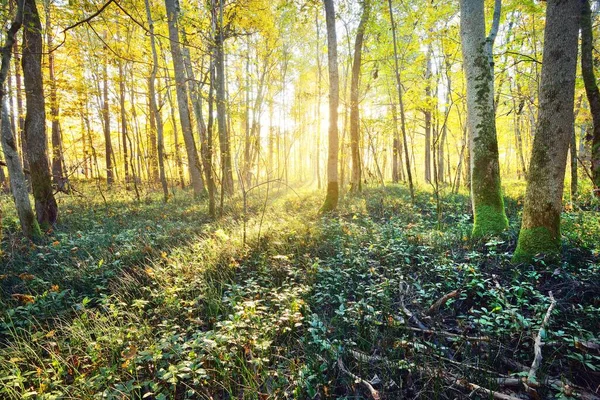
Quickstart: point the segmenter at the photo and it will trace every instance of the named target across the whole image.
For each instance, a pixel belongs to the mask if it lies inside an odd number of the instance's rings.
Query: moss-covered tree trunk
[[[576,72],[578,35],[581,0],[549,0],[547,4],[538,116],[528,175],[528,180],[521,227],[517,248],[514,255],[514,262],[528,261],[537,254],[542,253],[556,257],[560,252],[560,219],[562,207],[562,198],[568,150],[574,127],[574,89]]]
[[[201,196],[204,192],[204,183],[201,171],[201,163],[193,136],[188,100],[185,69],[180,42],[178,18],[179,18],[179,5],[177,0],[165,0],[165,4],[167,12],[171,55],[172,55],[176,87],[176,96],[180,120],[186,151],[188,158],[188,168],[195,197]]]
[[[581,37],[582,54],[581,65],[583,78],[593,122],[591,160],[591,169],[595,195],[600,198],[600,94],[594,73],[593,40],[592,15],[589,0],[584,0],[583,3],[581,21]]]
[[[337,40],[335,24],[335,13],[333,0],[323,0],[325,8],[327,35],[328,52],[329,92],[329,111],[328,150],[327,177],[328,181],[327,190],[325,201],[321,209],[322,212],[326,212],[331,211],[337,208],[339,194],[338,171],[338,149],[339,145],[338,132],[339,79],[337,53]]]
[[[371,5],[370,0],[363,0],[363,8],[361,18],[357,30],[354,47],[350,95],[350,131],[351,153],[352,166],[351,187],[351,192],[360,192],[362,189],[361,178],[362,172],[361,168],[360,149],[360,137],[359,96],[360,73],[362,60],[362,48],[366,26],[369,19]]]
[[[469,132],[471,183],[471,194],[474,217],[473,237],[477,237],[498,234],[507,228],[508,222],[506,217],[501,189],[497,138],[496,133],[493,91],[493,82],[492,69],[486,51],[485,23],[484,6],[484,0],[460,0],[460,14],[461,25],[460,30],[464,67],[467,85],[467,120]]]
[[[23,43],[22,64],[26,98],[26,116],[24,125],[29,166],[37,219],[42,229],[48,229],[56,222],[58,215],[58,207],[54,196],[47,153],[47,142],[45,112],[45,101],[43,88],[42,61],[43,48],[42,43],[42,29],[39,14],[34,0],[25,0],[23,10]]]

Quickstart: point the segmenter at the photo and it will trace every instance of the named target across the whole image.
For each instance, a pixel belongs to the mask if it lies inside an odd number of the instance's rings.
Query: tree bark
[[[181,126],[188,159],[188,168],[195,197],[201,196],[204,191],[204,184],[201,171],[200,161],[193,136],[188,103],[188,97],[186,85],[186,78],[181,48],[179,38],[178,22],[179,8],[178,0],[165,0],[165,4],[167,11],[170,45],[175,75],[176,89],[176,93]]]
[[[44,4],[45,6],[45,19],[48,59],[48,66],[50,90],[50,94],[49,98],[50,102],[51,124],[52,163],[52,174],[53,180],[59,191],[66,191],[66,178],[63,169],[63,163],[62,144],[59,121],[59,108],[57,96],[57,85],[55,75],[55,71],[53,45],[53,35],[51,23],[51,0],[46,0]]]
[[[212,0],[212,6],[215,34],[214,60],[215,64],[216,80],[215,84],[216,94],[217,123],[219,135],[219,141],[221,156],[222,178],[222,190],[224,194],[231,195],[234,189],[233,176],[232,159],[229,134],[227,127],[227,120],[225,94],[225,73],[224,56],[223,9],[224,5],[222,0],[216,0]],[[217,16],[217,1],[219,3]]]
[[[42,28],[38,12],[36,7],[35,0],[25,0],[23,8],[23,23],[25,27],[23,35],[22,64],[25,87],[27,110],[24,127],[31,180],[35,202],[35,206],[38,223],[43,230],[50,228],[56,222],[58,215],[58,207],[53,193],[47,151],[47,141],[45,121],[45,101],[43,89],[43,82],[41,58],[43,50],[42,41]]]
[[[328,58],[329,86],[329,109],[328,152],[327,175],[328,183],[325,201],[321,208],[322,213],[337,209],[339,194],[338,171],[338,149],[339,145],[338,130],[339,83],[338,63],[337,54],[337,38],[335,24],[335,12],[333,0],[323,0],[325,10],[327,34]]]
[[[544,253],[551,257],[558,257],[561,247],[560,220],[562,208],[562,198],[568,148],[574,127],[574,90],[576,73],[578,33],[581,10],[581,0],[549,0],[547,4],[543,59],[540,87],[538,118],[531,157],[521,228],[516,251],[513,258],[515,262],[528,261],[537,254]]]
[[[359,92],[360,74],[362,58],[362,48],[366,26],[370,16],[371,0],[363,0],[363,8],[361,17],[355,39],[350,95],[350,135],[352,163],[351,191],[356,193],[362,191],[361,173],[360,144],[360,127],[359,104]]]
[[[395,73],[397,88],[398,98],[400,109],[401,130],[402,134],[405,156],[406,168],[407,176],[411,198],[413,204],[415,199],[414,192],[414,188],[408,148],[408,144],[406,128],[406,122],[403,98],[403,88],[400,74],[396,33],[396,27],[394,21],[392,4],[391,0],[388,0],[388,4],[390,20],[391,21],[393,45],[394,49]]]
[[[13,47],[16,40],[16,35],[23,23],[23,18],[24,0],[18,0],[16,13],[10,27],[7,31],[5,43],[1,50],[0,79],[0,105],[1,109],[0,118],[0,139],[6,163],[9,173],[12,193],[21,227],[24,235],[32,239],[41,236],[41,232],[32,209],[22,164],[18,152],[15,138],[10,121],[5,90],[5,82],[7,78],[9,70]]]
[[[110,116],[108,92],[108,61],[105,54],[103,68],[103,104],[102,108],[103,126],[105,145],[105,153],[106,173],[107,183],[109,186],[113,184],[114,180],[114,175],[112,161],[112,144],[110,134]]]
[[[431,81],[431,63],[432,49],[430,44],[427,49],[426,61],[425,76],[426,85],[425,88],[425,100],[426,104],[423,112],[425,123],[425,138],[424,175],[426,183],[431,183],[431,149],[432,121],[431,104],[432,100]]]
[[[145,0],[146,15],[149,28],[152,54],[152,66],[151,75],[149,79],[149,84],[150,110],[154,117],[156,123],[158,162],[159,176],[163,193],[163,199],[165,203],[168,201],[168,188],[165,171],[164,160],[164,141],[163,122],[161,113],[157,105],[155,88],[158,65],[158,57],[155,40],[154,31],[154,27],[149,0]]]
[[[469,132],[471,183],[471,197],[474,216],[473,237],[479,237],[498,234],[508,227],[508,221],[505,213],[500,178],[498,147],[496,133],[492,67],[489,56],[491,50],[490,39],[485,37],[484,0],[460,0],[460,31],[462,46],[463,60],[467,86],[467,121]]]
[[[600,92],[598,88],[594,71],[592,14],[589,0],[583,0],[583,4],[581,18],[581,43],[582,51],[581,66],[585,89],[590,107],[593,125],[591,139],[591,170],[595,195],[600,198]]]

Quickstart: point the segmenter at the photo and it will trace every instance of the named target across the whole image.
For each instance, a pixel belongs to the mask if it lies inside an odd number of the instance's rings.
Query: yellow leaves
[[[133,344],[131,344],[128,348],[121,352],[121,355],[125,361],[121,364],[122,369],[123,368],[127,368],[129,366],[130,362],[135,356],[137,352],[137,347]]]
[[[167,260],[168,256],[167,258],[167,253],[163,251],[162,251],[160,255],[161,259],[166,260]]]
[[[149,277],[153,278],[155,274],[154,273],[153,269],[149,267],[146,267],[145,270],[144,270]]]
[[[60,241],[56,240],[57,241],[52,242],[52,246],[57,247],[60,245]]]
[[[34,275],[27,273],[21,273],[19,276],[20,279],[25,281],[29,281],[34,279],[35,277]]]
[[[8,276],[4,274],[0,274],[0,281],[6,279]]]
[[[55,330],[50,330],[50,331],[46,333],[45,337],[48,338],[53,338],[55,335]]]
[[[34,303],[35,299],[33,296],[24,294],[12,294],[11,297],[15,300],[21,303],[26,304]]]
[[[50,289],[51,292],[58,292],[59,290],[59,285],[55,285],[57,284],[53,285],[52,285]]]

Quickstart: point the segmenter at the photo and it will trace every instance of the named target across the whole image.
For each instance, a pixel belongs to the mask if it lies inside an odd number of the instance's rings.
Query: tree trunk
[[[66,191],[66,178],[63,169],[63,164],[62,143],[59,122],[59,108],[57,96],[57,87],[55,75],[53,44],[53,34],[51,24],[51,4],[49,0],[44,1],[46,16],[45,20],[48,57],[48,68],[49,74],[50,94],[49,98],[50,102],[51,122],[52,165],[52,174],[53,180],[59,191]]]
[[[213,16],[215,31],[215,40],[214,57],[216,77],[216,82],[215,86],[216,92],[217,123],[218,127],[221,157],[222,177],[222,190],[224,194],[231,195],[234,189],[233,178],[232,159],[229,134],[227,127],[227,120],[225,96],[225,77],[224,46],[223,23],[223,9],[224,5],[222,0],[212,0],[213,6]],[[217,17],[216,2],[219,1],[218,11],[219,15]]]
[[[209,211],[214,209],[215,195],[216,188],[212,170],[212,157],[208,146],[207,133],[207,129],[202,111],[202,104],[201,87],[200,83],[196,81],[190,58],[189,49],[183,49],[184,63],[188,79],[188,88],[190,92],[190,97],[196,120],[197,129],[199,134],[200,142],[200,153],[204,175],[209,197]]]
[[[505,213],[500,178],[498,147],[496,132],[494,104],[493,79],[490,58],[486,48],[491,52],[491,46],[488,47],[489,40],[485,36],[484,0],[460,0],[461,23],[460,30],[463,56],[467,87],[467,121],[469,132],[471,179],[471,194],[474,217],[473,237],[479,237],[498,234],[508,227],[508,221]]]
[[[321,208],[322,213],[337,209],[339,192],[338,175],[338,149],[339,145],[338,132],[339,81],[337,50],[337,40],[335,24],[334,0],[323,0],[325,8],[327,34],[328,54],[329,90],[329,107],[328,156],[327,173],[328,183],[325,201]]]
[[[594,63],[593,50],[594,52],[593,39],[592,16],[589,0],[584,0],[583,3],[581,21],[581,33],[582,39],[581,43],[582,51],[581,68],[586,92],[589,104],[593,122],[591,156],[591,169],[595,196],[600,197],[600,92],[597,85],[594,70]]]
[[[181,126],[188,159],[188,167],[195,198],[201,196],[204,191],[204,184],[196,145],[193,136],[188,104],[188,97],[186,85],[186,78],[179,37],[178,25],[179,7],[178,0],[165,0],[165,4],[167,11],[170,45],[175,75],[176,89],[176,93]]]
[[[389,13],[391,22],[393,43],[394,50],[395,72],[399,104],[400,108],[401,132],[402,130],[403,143],[404,147],[407,177],[411,196],[411,200],[414,204],[414,188],[409,154],[407,137],[404,105],[403,100],[403,89],[400,75],[398,54],[396,33],[396,29],[394,21],[392,4],[391,0],[388,0]]]
[[[107,184],[111,186],[114,181],[114,175],[112,161],[112,144],[110,134],[110,116],[108,92],[108,61],[105,54],[105,58],[103,68],[103,105],[102,109],[104,137],[105,141],[105,153]]]
[[[14,134],[10,121],[10,116],[8,112],[7,99],[5,95],[4,89],[9,70],[13,47],[16,40],[16,36],[23,23],[23,18],[24,0],[17,1],[17,8],[14,18],[6,35],[5,44],[1,50],[0,85],[0,105],[1,109],[0,118],[0,140],[9,174],[12,193],[21,227],[24,235],[29,238],[35,238],[41,236],[41,232],[32,209],[29,197],[27,184],[18,152]]]
[[[371,4],[370,0],[363,0],[363,8],[361,17],[357,31],[355,40],[350,95],[350,136],[352,160],[352,168],[351,191],[356,193],[362,191],[360,149],[360,128],[359,105],[359,88],[363,41],[367,23],[369,19]]]
[[[122,64],[122,60],[119,59],[118,63],[119,75],[119,102],[120,106],[121,126],[121,137],[123,149],[124,175],[125,184],[128,191],[129,185],[130,180],[129,173],[129,160],[128,156],[127,131],[127,121],[125,107],[125,80],[124,69]]]
[[[425,76],[426,85],[425,88],[425,99],[426,105],[423,111],[425,123],[425,138],[424,175],[426,183],[431,183],[431,147],[432,121],[431,104],[432,100],[431,85],[431,63],[432,49],[430,44],[427,49],[426,61]]]
[[[156,124],[158,161],[159,176],[163,192],[163,199],[165,203],[168,201],[168,188],[165,171],[164,160],[164,143],[163,122],[161,113],[157,105],[155,88],[158,65],[158,57],[155,40],[154,31],[154,27],[149,0],[145,0],[146,15],[149,28],[152,54],[152,66],[151,75],[149,79],[149,89],[150,111],[154,118]]]
[[[531,157],[521,228],[516,251],[513,258],[515,262],[528,261],[537,254],[544,253],[552,257],[558,256],[561,248],[560,219],[562,208],[562,198],[568,148],[574,127],[574,90],[576,73],[578,33],[581,8],[581,0],[549,0],[547,3],[543,58],[540,87],[538,118]]]
[[[27,112],[25,120],[25,133],[30,174],[38,223],[43,230],[50,228],[56,221],[58,216],[58,207],[53,193],[47,151],[47,141],[45,121],[45,101],[43,89],[43,81],[41,59],[43,50],[40,18],[36,7],[35,0],[24,0],[23,23],[26,28],[23,34],[23,48],[22,63],[26,97]]]

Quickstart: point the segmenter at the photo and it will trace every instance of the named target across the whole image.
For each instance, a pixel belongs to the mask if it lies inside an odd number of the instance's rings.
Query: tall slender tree
[[[471,195],[474,218],[473,236],[478,237],[500,233],[508,227],[508,222],[505,212],[501,186],[497,137],[495,119],[492,66],[487,52],[488,44],[493,36],[486,38],[485,27],[484,0],[460,0],[460,32],[467,91],[467,119],[469,134],[471,178]]]
[[[581,9],[581,0],[547,0],[546,20],[542,69],[541,74],[538,117],[528,173],[528,179],[521,227],[516,251],[513,258],[515,262],[527,261],[537,254],[543,253],[555,258],[560,253],[561,245],[560,222],[562,207],[562,199],[567,156],[570,140],[574,127],[574,92],[576,72],[578,32]]]
[[[358,192],[362,191],[361,172],[360,145],[360,127],[359,104],[359,91],[360,75],[362,59],[362,50],[366,27],[370,16],[371,4],[371,0],[363,0],[362,5],[362,12],[355,39],[350,95],[350,136],[352,160],[352,168],[351,191]]]
[[[589,0],[583,0],[581,23],[581,45],[582,51],[581,62],[581,66],[584,83],[592,117],[591,152],[591,169],[595,195],[600,198],[600,91],[598,87],[594,71],[594,56],[592,14]]]
[[[41,62],[43,50],[42,41],[42,28],[39,14],[34,0],[25,0],[23,10],[23,23],[24,29],[23,34],[22,65],[26,96],[26,107],[27,111],[24,125],[29,166],[37,219],[42,229],[48,229],[56,222],[58,215],[58,208],[53,191],[47,153],[47,144],[45,110],[45,100],[43,86],[42,64]]]
[[[398,98],[398,102],[400,109],[400,114],[401,128],[405,157],[407,178],[412,202],[414,203],[415,196],[414,195],[414,187],[410,162],[406,126],[406,121],[403,94],[404,89],[403,89],[399,64],[399,59],[397,42],[396,27],[393,12],[392,1],[388,0],[388,8],[392,31],[392,35],[394,54],[395,74]]]
[[[166,203],[168,199],[168,189],[165,171],[164,158],[164,137],[162,116],[157,104],[155,87],[158,68],[158,55],[156,45],[156,41],[154,33],[154,25],[149,0],[145,0],[146,15],[149,28],[152,56],[152,65],[151,74],[149,78],[149,93],[150,111],[154,116],[154,120],[156,124],[158,161],[159,176],[163,193],[163,199]]]
[[[328,60],[329,82],[329,109],[328,154],[327,173],[328,183],[325,201],[321,209],[322,212],[328,212],[336,209],[338,204],[339,196],[338,169],[338,149],[339,145],[338,132],[339,81],[337,50],[337,39],[335,23],[335,10],[333,0],[323,0],[325,9],[327,36]]]
[[[167,12],[170,45],[174,68],[176,88],[176,94],[181,127],[183,134],[185,146],[188,158],[188,168],[190,175],[194,194],[197,198],[202,195],[204,191],[204,183],[201,171],[201,163],[198,154],[196,144],[193,137],[191,121],[188,103],[188,99],[185,70],[180,41],[178,18],[179,18],[179,5],[178,0],[165,0],[165,4]]]

